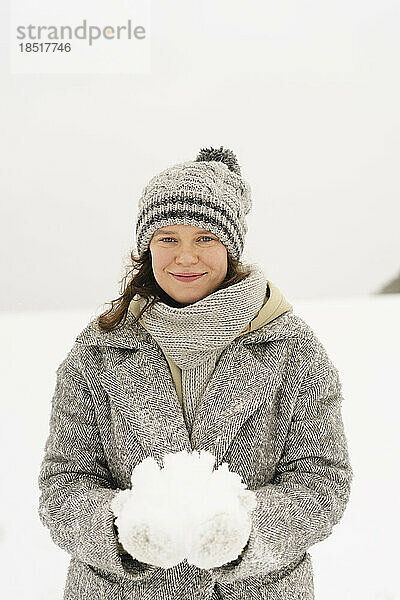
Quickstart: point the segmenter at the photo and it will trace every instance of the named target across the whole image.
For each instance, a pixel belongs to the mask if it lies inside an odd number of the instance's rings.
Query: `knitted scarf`
[[[183,409],[189,433],[190,432],[197,406],[223,349],[233,341],[247,326],[263,306],[266,297],[267,283],[263,272],[258,265],[251,265],[251,274],[241,281],[226,288],[218,290],[191,304],[179,308],[170,306],[162,302],[158,302],[149,309],[145,311],[141,318],[143,325],[156,341],[163,351],[181,369],[182,381]],[[139,304],[142,309],[145,303],[144,298],[139,297]]]
[[[253,265],[250,275],[241,281],[226,288],[215,291],[202,299],[183,307],[172,307],[162,302],[158,302],[143,314],[142,321],[145,327],[155,339],[164,352],[182,369],[193,368],[200,365],[213,354],[217,353],[228,345],[249,323],[257,314],[264,303],[266,292],[266,280],[262,271],[257,265]],[[142,309],[145,301],[141,298],[139,302]]]

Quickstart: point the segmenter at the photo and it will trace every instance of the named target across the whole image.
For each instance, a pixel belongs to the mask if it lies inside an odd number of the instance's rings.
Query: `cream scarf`
[[[267,283],[262,270],[256,265],[252,265],[252,270],[249,276],[243,280],[229,287],[215,291],[204,298],[186,306],[176,308],[159,301],[149,310],[144,313],[141,319],[145,327],[155,339],[165,353],[182,369],[193,368],[200,365],[212,355],[222,350],[241,333],[260,310],[265,300]],[[145,301],[141,297],[138,304],[143,308]]]
[[[197,405],[214,370],[218,359],[224,348],[232,342],[247,326],[258,313],[265,301],[267,290],[267,281],[261,267],[253,264],[250,275],[241,281],[226,288],[215,291],[204,298],[189,305],[178,308],[170,306],[162,302],[158,302],[149,309],[145,311],[141,318],[143,325],[156,341],[163,351],[181,369],[182,383],[183,409],[187,426],[190,433]],[[142,310],[146,299],[139,297],[139,305]]]

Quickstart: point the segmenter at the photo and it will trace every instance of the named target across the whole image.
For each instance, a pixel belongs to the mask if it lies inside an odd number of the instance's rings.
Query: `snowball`
[[[162,470],[153,457],[148,457],[135,467],[131,477],[132,489],[120,491],[113,499],[111,507],[117,517],[116,523],[122,545],[137,560],[166,568],[172,567],[186,558],[189,563],[205,569],[219,566],[237,558],[246,544],[251,530],[251,513],[257,504],[254,492],[247,490],[239,474],[229,471],[227,463],[223,463],[218,469],[214,469],[216,456],[205,450],[189,452],[183,451],[164,455]]]

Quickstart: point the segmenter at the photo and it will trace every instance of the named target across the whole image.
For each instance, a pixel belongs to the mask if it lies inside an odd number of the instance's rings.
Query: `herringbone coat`
[[[330,535],[333,526],[340,520],[348,501],[353,473],[350,463],[341,413],[342,392],[338,372],[312,329],[290,309],[259,329],[235,339],[223,352],[202,399],[189,437],[166,358],[157,343],[129,312],[124,327],[112,332],[101,332],[95,319],[80,333],[67,356],[57,369],[57,380],[51,408],[50,429],[39,477],[40,490],[39,515],[55,543],[71,555],[63,600],[228,599],[310,600],[314,598],[313,573],[309,547]],[[239,564],[203,570],[183,562],[169,570],[143,564],[122,553],[116,534],[110,501],[119,490],[129,488],[132,469],[147,456],[153,456],[162,467],[164,453],[205,449],[214,453],[217,467],[225,461],[257,495],[257,501],[249,543]]]

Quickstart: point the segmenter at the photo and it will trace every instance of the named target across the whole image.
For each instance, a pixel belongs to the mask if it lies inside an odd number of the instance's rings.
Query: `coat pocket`
[[[313,571],[310,553],[306,552],[300,563],[288,574],[275,581],[265,583],[261,583],[259,588],[260,592],[260,597],[264,600],[314,600],[314,594]]]

